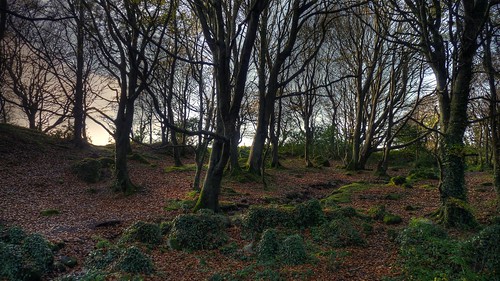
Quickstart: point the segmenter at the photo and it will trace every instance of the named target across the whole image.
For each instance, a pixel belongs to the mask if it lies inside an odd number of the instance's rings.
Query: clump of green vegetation
[[[264,231],[257,247],[257,260],[262,264],[271,264],[278,262],[289,265],[296,265],[305,263],[309,258],[307,254],[304,242],[302,238],[299,234],[295,234],[281,238],[276,229],[268,229]]]
[[[113,158],[109,157],[99,157],[98,160],[103,168],[110,168],[115,164],[115,160]]]
[[[121,242],[139,242],[147,244],[152,244],[156,245],[162,243],[162,233],[159,225],[157,224],[149,223],[140,221],[135,223],[127,229],[125,231],[121,238]]]
[[[254,232],[259,233],[269,228],[284,227],[307,228],[307,227],[319,225],[324,222],[325,218],[321,205],[318,200],[314,199],[300,204],[292,208],[252,206],[245,218],[245,226],[250,230]]]
[[[270,263],[274,262],[278,253],[279,247],[278,234],[276,229],[271,228],[265,230],[262,234],[261,240],[260,240],[256,250],[257,254],[257,260],[261,263]]]
[[[435,169],[421,167],[423,168],[416,168],[410,171],[408,175],[407,179],[414,182],[416,181],[429,179],[434,180],[439,179],[439,176]]]
[[[390,183],[391,185],[395,185],[400,186],[406,183],[406,177],[402,176],[395,176],[390,179]]]
[[[251,206],[248,213],[245,217],[244,223],[246,227],[251,231],[259,233],[269,228],[274,228],[279,226],[288,227],[294,226],[292,209],[288,209],[276,207]]]
[[[54,263],[54,254],[50,243],[39,234],[32,234],[28,235],[18,227],[14,227],[3,230],[0,234],[0,279],[15,280],[39,280],[48,273],[52,271]]]
[[[105,280],[105,276],[107,276],[111,273],[118,271],[137,274],[137,273],[144,274],[149,274],[153,272],[154,268],[150,257],[146,256],[138,247],[132,246],[123,248],[110,244],[106,247],[97,249],[93,251],[88,255],[84,266],[86,273],[82,280]],[[95,279],[97,275],[102,276],[103,277]]]
[[[399,235],[397,239],[400,245],[400,252],[405,280],[497,280],[499,276],[498,274],[499,264],[498,258],[499,254],[499,244],[500,228],[498,225],[487,228],[469,240],[464,242],[449,237],[444,229],[428,220],[420,219],[412,219],[409,224]]]
[[[168,211],[181,210],[190,210],[194,207],[196,202],[195,199],[182,200],[178,199],[168,199],[164,208],[164,209]]]
[[[133,153],[129,155],[128,154],[127,159],[135,161],[140,163],[149,165],[150,163],[144,156],[138,153]]]
[[[280,259],[284,264],[291,265],[297,265],[306,263],[308,259],[308,255],[307,255],[303,239],[299,234],[295,234],[289,236],[284,239],[279,248],[279,253]]]
[[[167,235],[170,231],[172,228],[172,222],[170,221],[164,221],[160,223],[159,227],[162,235]]]
[[[389,193],[391,194],[386,194],[388,195],[384,196],[384,199],[389,200],[397,200],[401,199],[402,195],[401,197],[401,194],[393,193]]]
[[[184,164],[186,165],[178,166],[168,166],[164,168],[165,173],[177,172],[194,171],[196,170],[196,164]]]
[[[321,200],[322,204],[327,207],[332,205],[336,205],[338,203],[347,203],[351,202],[351,198],[353,194],[353,193],[365,190],[371,187],[367,184],[362,182],[356,182],[358,183],[353,183],[343,186],[336,190],[329,196],[328,197]]]
[[[332,209],[327,210],[326,215],[326,216],[329,220],[334,219],[351,218],[359,216],[359,214],[356,209],[350,206],[346,206],[348,207],[336,207]]]
[[[377,205],[379,206],[374,206],[368,210],[368,214],[375,220],[382,221],[386,224],[390,225],[391,224],[398,224],[402,222],[402,218],[399,216],[386,211],[385,205]]]
[[[153,272],[153,264],[150,258],[144,254],[136,247],[133,246],[128,248],[123,252],[118,261],[117,265],[117,269],[125,272],[132,273],[140,273],[149,274]]]
[[[212,249],[217,248],[222,245],[228,240],[227,235],[225,232],[225,218],[210,211],[199,210],[197,214],[183,214],[178,216],[174,219],[171,231],[169,237],[169,241],[172,248],[177,249],[199,250],[202,249]]]
[[[475,272],[479,272],[490,280],[497,280],[500,276],[500,224],[494,224],[496,225],[489,226],[480,231],[479,233],[463,243],[461,250],[462,257],[465,257],[467,262]]]
[[[307,227],[319,225],[324,222],[325,218],[320,202],[316,199],[307,201],[296,206],[294,210],[294,221],[297,226],[301,228],[307,228]]]
[[[45,209],[47,210],[43,210],[39,213],[43,216],[52,216],[60,214],[59,210],[55,209]]]
[[[74,174],[76,174],[79,179],[84,181],[88,183],[94,183],[98,182],[101,178],[102,172],[101,174],[102,165],[99,159],[90,158],[86,158],[72,165],[72,170]]]
[[[357,246],[364,245],[365,242],[359,233],[348,218],[340,218],[339,219],[335,219],[318,227],[312,228],[311,233],[314,239],[318,242],[322,242],[334,247]]]

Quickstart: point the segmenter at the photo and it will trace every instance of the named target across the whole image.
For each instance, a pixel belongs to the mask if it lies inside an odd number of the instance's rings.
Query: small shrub
[[[122,242],[139,242],[147,244],[160,244],[162,241],[162,233],[159,225],[140,221],[135,223],[126,230],[122,237]]]
[[[300,228],[307,228],[305,227],[320,225],[324,221],[325,217],[319,201],[315,199],[303,203],[296,206],[294,213],[294,221],[296,225]]]
[[[126,249],[118,261],[117,268],[122,271],[130,273],[140,273],[149,274],[153,272],[153,264],[150,258],[145,255],[136,247],[133,246]]]
[[[410,245],[415,245],[425,243],[428,239],[438,238],[442,239],[447,238],[447,234],[445,230],[439,226],[435,224],[429,220],[425,219],[412,219],[409,223],[408,227],[403,230],[399,235],[397,239],[399,243],[403,246]]]
[[[23,262],[23,258],[21,254],[20,246],[18,245],[8,244],[0,241],[0,279],[6,278],[8,280],[17,280],[22,279],[23,275],[23,270],[22,266]]]
[[[331,219],[335,219],[350,218],[356,217],[359,215],[357,211],[353,207],[347,206],[349,207],[339,207],[329,211],[329,212],[326,213],[326,217],[331,220]]]
[[[304,242],[301,236],[297,234],[295,234],[285,238],[281,245],[280,244],[279,251],[280,259],[284,264],[291,265],[296,265],[303,264],[307,262],[308,258],[305,247]]]
[[[395,176],[390,179],[390,184],[394,185],[398,185],[399,186],[404,184],[405,182],[406,184],[406,177],[402,176]]]
[[[175,249],[187,249],[191,250],[210,249],[216,248],[224,244],[227,240],[227,235],[225,232],[225,221],[222,217],[211,213],[199,212],[195,214],[183,214],[176,217],[173,221],[171,232],[169,237],[171,246]]]
[[[274,229],[268,229],[263,232],[262,237],[257,246],[257,260],[262,263],[267,263],[274,262],[278,253],[279,246],[278,235],[277,231]]]
[[[102,166],[101,162],[97,159],[90,158],[86,158],[72,165],[72,169],[73,173],[77,175],[78,178],[88,183],[94,183],[98,182],[101,178],[101,172]]]

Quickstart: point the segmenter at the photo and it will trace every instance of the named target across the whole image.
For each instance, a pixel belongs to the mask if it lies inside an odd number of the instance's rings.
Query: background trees
[[[303,154],[306,166],[314,166],[315,151],[322,151],[322,157],[341,160],[349,169],[366,169],[373,154],[383,150],[376,172],[385,176],[391,151],[425,139],[432,132],[439,132],[440,161],[442,170],[442,209],[438,215],[451,225],[470,221],[470,215],[458,206],[467,199],[464,181],[466,145],[481,152],[484,166],[493,163],[496,186],[500,186],[498,115],[498,16],[498,1],[390,1],[390,6],[380,1],[307,1],[253,0],[207,1],[189,0],[161,1],[103,0],[96,1],[72,0],[50,2],[33,0],[11,2],[0,0],[1,47],[1,69],[0,118],[4,122],[26,123],[29,127],[53,133],[67,125],[77,147],[86,143],[86,117],[99,123],[112,135],[115,143],[115,170],[117,191],[130,192],[135,189],[128,175],[126,159],[132,137],[136,142],[161,142],[162,147],[172,150],[176,165],[182,165],[181,152],[186,145],[195,145],[197,170],[193,186],[198,189],[206,150],[211,146],[209,165],[197,207],[218,210],[218,193],[225,168],[240,173],[238,144],[243,140],[253,142],[247,162],[249,172],[263,174],[266,142],[272,146],[272,165],[279,165],[279,152],[289,146]],[[401,135],[416,128],[422,132],[407,140]],[[436,126],[425,118],[440,120]]]

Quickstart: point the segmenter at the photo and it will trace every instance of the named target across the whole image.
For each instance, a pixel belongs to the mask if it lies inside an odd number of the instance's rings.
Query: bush
[[[384,217],[387,213],[385,207],[385,205],[378,205],[372,207],[368,210],[368,214],[375,220],[379,220],[380,221],[384,219]]]
[[[329,211],[329,212],[326,213],[326,217],[329,219],[334,219],[351,218],[356,217],[359,215],[357,211],[353,207],[347,206],[349,207],[339,207]]]
[[[122,237],[122,242],[139,242],[147,244],[160,244],[162,241],[162,233],[159,225],[140,221],[135,223],[126,230]]]
[[[78,178],[88,183],[94,183],[98,182],[101,178],[101,173],[102,165],[100,159],[86,158],[72,165],[72,169],[73,173],[77,175]]]
[[[296,206],[294,213],[294,223],[300,228],[305,228],[311,226],[316,226],[321,224],[325,220],[325,216],[322,210],[320,203],[317,199],[315,199],[303,203]]]
[[[41,235],[37,234],[32,234],[27,237],[23,242],[22,247],[22,251],[25,258],[27,267],[31,269],[31,274],[42,277],[41,276],[49,272],[54,261],[54,257],[51,248],[49,244]]]
[[[6,278],[8,280],[22,280],[23,274],[23,270],[22,266],[23,262],[23,258],[20,250],[18,245],[8,244],[0,241],[0,279]]]
[[[500,225],[496,224],[485,228],[469,240],[464,243],[462,249],[462,255],[468,258],[468,262],[471,266],[474,269],[478,272],[482,272],[493,280],[500,280]]]
[[[97,249],[89,253],[86,259],[85,264],[86,268],[92,271],[100,271],[105,270],[111,267],[119,257],[120,253],[119,249],[113,246],[112,247]]]
[[[27,237],[27,235],[22,228],[17,226],[13,226],[13,227],[8,228],[6,232],[6,242],[10,243],[11,244],[21,244],[23,240]]]
[[[328,244],[334,247],[338,247],[353,246],[364,245],[365,242],[359,233],[348,219],[344,218],[335,219],[318,227],[312,229],[311,233],[314,239],[319,242],[323,242]]]
[[[149,274],[153,272],[153,264],[150,258],[145,255],[136,247],[132,246],[124,251],[119,260],[117,266],[118,269],[129,273],[140,273]]]
[[[308,258],[305,248],[304,242],[301,236],[297,234],[295,234],[285,238],[281,245],[280,244],[279,251],[280,259],[284,264],[291,265],[296,265],[303,264],[307,262]]]
[[[425,243],[427,240],[436,238],[443,239],[447,238],[447,234],[443,228],[426,219],[413,219],[409,221],[409,226],[402,231],[399,235],[397,239],[400,244],[404,247],[408,245],[415,245]]]
[[[225,230],[225,219],[212,213],[203,212],[199,212],[196,214],[184,214],[177,216],[174,220],[169,238],[171,247],[175,249],[187,249],[191,250],[210,249],[216,248],[224,244],[228,240]]]

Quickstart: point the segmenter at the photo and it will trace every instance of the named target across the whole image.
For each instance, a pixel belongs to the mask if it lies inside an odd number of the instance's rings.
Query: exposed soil
[[[93,249],[98,237],[112,240],[117,238],[127,226],[138,220],[158,222],[169,220],[185,210],[166,211],[164,207],[169,199],[189,199],[194,171],[165,172],[163,168],[173,165],[171,157],[164,151],[140,148],[140,152],[151,163],[147,164],[133,160],[129,161],[132,180],[143,189],[134,195],[126,196],[112,192],[110,188],[112,181],[110,177],[96,184],[87,184],[77,178],[71,171],[71,165],[80,159],[104,155],[112,151],[101,148],[75,150],[68,144],[26,142],[0,134],[0,222],[9,225],[18,225],[30,232],[40,232],[50,240],[65,242],[65,247],[57,254],[77,257],[79,265],[75,270],[79,270],[89,252]],[[439,196],[437,188],[428,188],[437,185],[437,181],[422,181],[409,188],[387,185],[375,177],[371,171],[349,173],[333,164],[330,168],[304,168],[301,160],[284,160],[282,169],[267,169],[267,188],[260,183],[242,183],[226,180],[223,184],[224,189],[232,192],[224,192],[220,201],[236,203],[237,210],[230,210],[231,214],[245,211],[246,207],[255,204],[280,203],[290,203],[325,197],[340,186],[353,182],[365,181],[373,184],[371,188],[354,194],[351,202],[341,205],[354,207],[360,212],[365,212],[372,206],[385,205],[387,210],[402,217],[404,222],[393,227],[375,221],[373,233],[365,237],[368,245],[361,247],[351,247],[340,249],[345,255],[334,264],[325,257],[319,257],[317,262],[304,265],[283,267],[279,270],[287,280],[381,280],[385,277],[401,274],[398,265],[397,246],[390,238],[390,229],[401,229],[413,217],[426,216],[439,206]],[[217,272],[234,272],[249,266],[251,262],[223,255],[219,250],[190,252],[169,249],[165,244],[151,251],[158,274],[146,276],[146,280],[205,280]],[[493,201],[495,194],[491,183],[491,175],[484,172],[468,173],[469,198],[478,219],[485,223],[494,211]],[[242,248],[251,242],[243,239],[240,227],[234,226],[228,229],[230,240]],[[42,216],[41,211],[49,209],[59,210],[59,214],[51,216]],[[406,175],[404,169],[390,171],[391,176]],[[195,161],[188,155],[183,161],[186,165]]]

